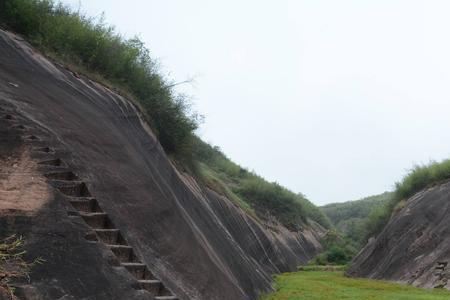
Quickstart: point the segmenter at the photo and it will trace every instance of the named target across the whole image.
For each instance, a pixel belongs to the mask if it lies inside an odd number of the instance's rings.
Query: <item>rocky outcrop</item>
[[[176,170],[134,104],[109,89],[49,61],[15,35],[2,31],[0,38],[0,238],[16,232],[25,236],[28,259],[42,258],[45,262],[34,267],[29,281],[17,282],[17,292],[22,299],[173,299],[256,299],[258,294],[271,289],[271,274],[295,269],[320,251],[319,239],[323,229],[314,223],[299,232],[292,232],[277,224],[266,225],[248,215],[226,198],[200,185],[190,175]]]
[[[450,258],[450,182],[446,181],[428,188],[418,193],[406,201],[404,208],[392,217],[388,224],[376,239],[371,239],[353,261],[347,274],[351,276],[390,280],[422,287],[433,288],[445,288],[450,289],[450,270],[449,266]]]

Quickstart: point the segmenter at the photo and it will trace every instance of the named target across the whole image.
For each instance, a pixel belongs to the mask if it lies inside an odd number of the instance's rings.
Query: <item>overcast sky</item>
[[[163,67],[163,71],[176,81],[182,81],[192,76],[196,77],[196,85],[179,88],[192,96],[196,110],[206,117],[198,134],[206,141],[219,146],[232,160],[272,181],[276,181],[296,192],[302,192],[317,205],[355,199],[389,190],[414,164],[448,158],[450,141],[450,1],[374,0],[245,1],[241,0],[214,1],[178,0],[157,1],[117,0],[64,0],[94,17],[105,11],[106,21],[128,36],[138,34]]]

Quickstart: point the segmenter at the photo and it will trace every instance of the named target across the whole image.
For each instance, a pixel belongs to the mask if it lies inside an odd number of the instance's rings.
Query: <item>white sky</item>
[[[193,75],[197,76],[195,86],[184,86],[181,90],[193,96],[195,107],[206,119],[198,133],[203,139],[220,147],[234,161],[297,192],[302,192],[316,204],[351,200],[389,190],[415,163],[427,162],[431,159],[440,160],[449,157],[450,133],[450,1],[376,0],[241,1],[171,0],[162,1],[114,0],[64,0],[92,16],[105,12],[107,22],[116,26],[118,31],[128,36],[138,34],[162,65],[163,71],[176,81],[182,81]]]

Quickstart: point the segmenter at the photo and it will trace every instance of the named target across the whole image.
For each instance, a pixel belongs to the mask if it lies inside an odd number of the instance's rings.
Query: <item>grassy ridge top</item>
[[[326,216],[320,210],[301,194],[295,194],[282,186],[274,182],[269,182],[256,174],[245,169],[231,161],[221,152],[219,148],[212,146],[198,139],[195,145],[195,157],[201,164],[201,172],[206,184],[213,189],[220,192],[240,205],[249,212],[266,221],[270,221],[270,218],[275,218],[291,230],[298,230],[307,224],[308,219],[314,220],[326,228],[330,228],[331,224]]]
[[[274,218],[293,230],[301,228],[308,218],[314,220],[326,227],[330,225],[327,217],[302,195],[298,195],[275,183],[269,183],[261,177],[244,169],[232,162],[219,150],[203,142],[194,134],[199,124],[197,115],[191,110],[189,100],[173,91],[174,83],[165,78],[158,70],[157,64],[150,56],[150,52],[138,38],[126,39],[100,19],[90,18],[79,12],[72,11],[67,7],[49,0],[0,0],[0,25],[25,36],[32,44],[46,54],[75,68],[79,71],[126,94],[138,103],[165,151],[214,189],[230,198],[247,211],[263,219]]]

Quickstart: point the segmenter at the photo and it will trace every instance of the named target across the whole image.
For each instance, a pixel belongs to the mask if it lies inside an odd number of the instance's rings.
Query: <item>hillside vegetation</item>
[[[150,52],[138,38],[126,39],[104,23],[103,19],[94,19],[49,0],[1,0],[0,5],[0,26],[21,34],[36,47],[49,56],[64,63],[73,69],[106,84],[134,100],[140,107],[167,153],[216,191],[227,196],[250,213],[264,220],[276,219],[291,229],[296,230],[303,226],[308,218],[316,221],[326,227],[330,225],[326,216],[310,202],[301,195],[297,195],[276,183],[270,183],[257,175],[244,169],[232,162],[220,150],[201,141],[194,133],[200,123],[198,116],[191,110],[189,101],[182,95],[177,94],[173,88],[175,84],[161,75],[154,59],[150,57]]]
[[[302,299],[315,300],[345,299],[398,300],[442,300],[450,298],[450,292],[442,289],[422,289],[404,285],[375,280],[365,279],[357,279],[345,277],[341,272],[301,271],[294,273],[289,273],[276,276],[276,292],[269,295],[264,296],[259,300],[304,300]]]
[[[340,203],[333,203],[320,207],[322,211],[326,214],[336,228],[338,230],[354,243],[352,244],[359,250],[366,242],[365,238],[371,230],[368,226],[370,226],[369,217],[379,210],[383,210],[386,204],[393,198],[393,192],[386,192],[382,194],[368,197],[359,200]]]
[[[195,147],[195,157],[200,163],[200,169],[206,184],[213,189],[222,193],[242,206],[246,210],[264,220],[267,221],[274,217],[284,225],[293,230],[301,229],[306,223],[308,219],[312,219],[328,229],[331,225],[327,217],[314,205],[301,194],[296,194],[276,183],[268,182],[256,174],[245,169],[229,160],[219,149],[197,139]]]

